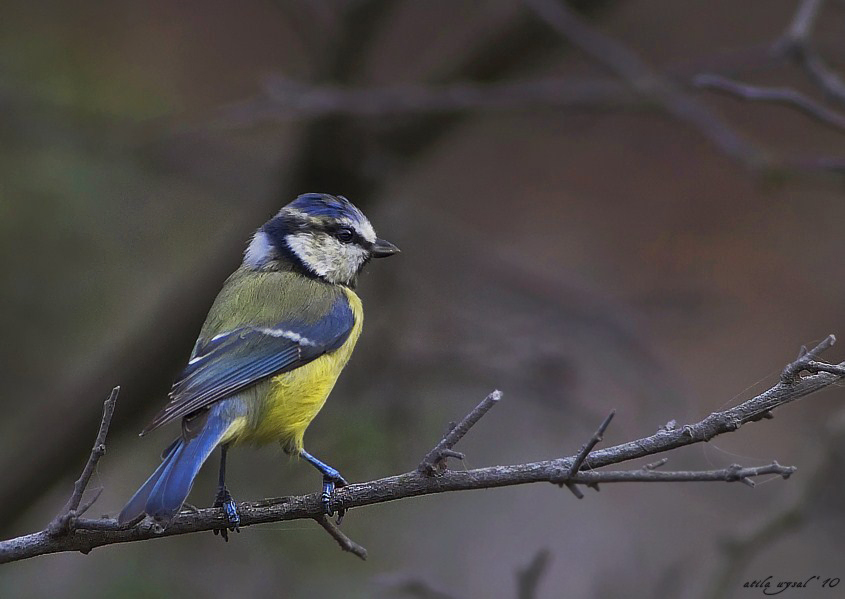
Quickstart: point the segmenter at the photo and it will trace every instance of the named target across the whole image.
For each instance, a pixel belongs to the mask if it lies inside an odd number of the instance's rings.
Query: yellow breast
[[[350,357],[361,332],[363,323],[363,310],[360,298],[348,288],[343,288],[354,316],[354,324],[349,336],[343,345],[336,350],[325,354],[301,367],[271,378],[258,420],[252,430],[244,430],[236,441],[262,444],[279,441],[290,451],[295,452],[302,448],[305,430],[323,406],[337,379]]]

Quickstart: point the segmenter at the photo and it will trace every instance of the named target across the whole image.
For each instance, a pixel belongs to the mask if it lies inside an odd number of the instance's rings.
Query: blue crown
[[[326,217],[333,220],[345,217],[357,221],[364,221],[366,220],[362,212],[343,196],[335,196],[327,194],[314,193],[302,194],[287,206],[294,209],[315,217]]]

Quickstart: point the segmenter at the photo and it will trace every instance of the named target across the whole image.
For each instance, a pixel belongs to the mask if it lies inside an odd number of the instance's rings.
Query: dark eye
[[[343,242],[349,242],[353,240],[354,236],[354,232],[351,228],[347,227],[340,227],[337,232],[336,235],[339,240]]]

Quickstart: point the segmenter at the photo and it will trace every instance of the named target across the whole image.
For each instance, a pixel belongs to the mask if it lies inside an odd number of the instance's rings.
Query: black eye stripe
[[[330,235],[342,243],[352,244],[356,244],[363,248],[368,249],[372,246],[355,228],[349,225],[337,223],[319,223],[295,217],[288,217],[280,220],[279,226],[274,228],[285,229],[284,233],[324,233]],[[341,232],[346,230],[352,233],[350,236]],[[272,221],[268,224],[277,224]]]
[[[345,242],[350,242],[354,239],[355,235],[354,231],[349,227],[339,227],[335,233],[335,235],[340,241]]]
[[[371,245],[352,227],[341,225],[331,225],[325,227],[323,230],[337,239],[342,243],[353,243],[365,248]]]

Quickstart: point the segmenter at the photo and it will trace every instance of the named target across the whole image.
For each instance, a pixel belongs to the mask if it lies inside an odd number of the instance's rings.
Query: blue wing
[[[188,364],[172,387],[170,401],[141,434],[146,433],[166,423],[199,410],[254,384],[267,377],[289,371],[304,365],[324,354],[340,347],[347,339],[354,325],[354,316],[345,297],[341,296],[333,303],[329,312],[313,323],[294,320],[280,322],[270,327],[242,327],[216,335],[210,339],[199,339]]]

